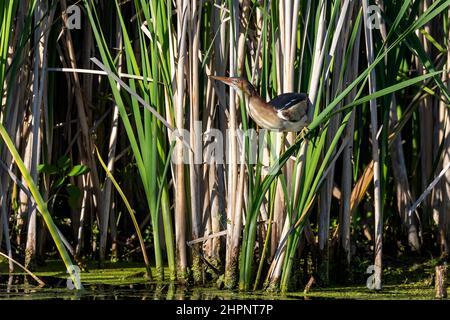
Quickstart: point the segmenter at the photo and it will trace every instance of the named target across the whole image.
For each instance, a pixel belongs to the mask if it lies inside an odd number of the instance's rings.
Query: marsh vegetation
[[[48,259],[61,259],[66,268],[77,264],[84,273],[94,262],[102,266],[130,260],[141,265],[147,278],[159,283],[174,282],[192,287],[208,284],[244,292],[301,292],[313,276],[319,287],[338,283],[351,289],[366,283],[360,276],[373,264],[373,289],[381,289],[389,270],[382,260],[406,259],[404,273],[417,261],[432,258],[433,264],[443,264],[448,259],[450,240],[450,82],[450,0],[371,1],[367,0],[301,0],[283,1],[261,0],[174,1],[144,0],[26,0],[0,1],[0,251],[10,259],[0,258],[10,273],[23,270],[12,259],[31,272],[42,269]],[[307,92],[311,104],[308,129],[301,133],[282,133],[260,129],[249,116],[245,103],[233,89],[212,80],[208,75],[245,77],[265,101],[286,92]]]

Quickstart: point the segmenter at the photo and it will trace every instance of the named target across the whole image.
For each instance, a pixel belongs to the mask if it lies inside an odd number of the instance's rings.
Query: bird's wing
[[[286,93],[276,97],[268,103],[275,108],[278,117],[288,121],[295,122],[299,121],[306,117],[307,117],[308,105],[308,96],[303,93]]]

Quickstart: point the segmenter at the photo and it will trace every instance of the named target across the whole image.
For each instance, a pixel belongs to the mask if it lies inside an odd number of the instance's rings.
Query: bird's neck
[[[253,86],[249,86],[249,90],[244,92],[240,90],[238,93],[240,97],[241,100],[243,101],[247,111],[247,113],[251,113],[251,109],[250,105],[257,105],[264,102],[257,92],[254,88]]]
[[[248,102],[257,103],[255,104],[265,103],[265,102],[261,97],[260,95],[255,92],[254,94],[250,95],[248,95]]]
[[[258,113],[261,112],[266,112],[265,107],[264,109],[265,101],[257,94],[253,94],[255,95],[247,96],[246,102],[247,112],[248,112],[253,116]]]

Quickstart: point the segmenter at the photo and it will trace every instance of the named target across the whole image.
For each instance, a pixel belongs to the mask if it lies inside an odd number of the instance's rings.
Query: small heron
[[[271,130],[283,132],[295,132],[302,131],[302,135],[307,131],[307,127],[310,122],[308,116],[308,112],[311,105],[307,94],[303,93],[285,93],[278,96],[269,102],[265,102],[259,95],[254,87],[247,79],[238,77],[232,77],[210,76],[211,79],[220,81],[234,88],[241,98],[244,99],[247,110],[249,114],[259,127]]]

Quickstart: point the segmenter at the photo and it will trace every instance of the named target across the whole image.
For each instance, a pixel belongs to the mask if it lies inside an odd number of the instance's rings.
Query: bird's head
[[[220,81],[232,87],[240,94],[244,94],[248,96],[252,96],[256,94],[256,90],[253,86],[247,79],[238,77],[230,77],[212,76],[208,76],[212,79]]]

